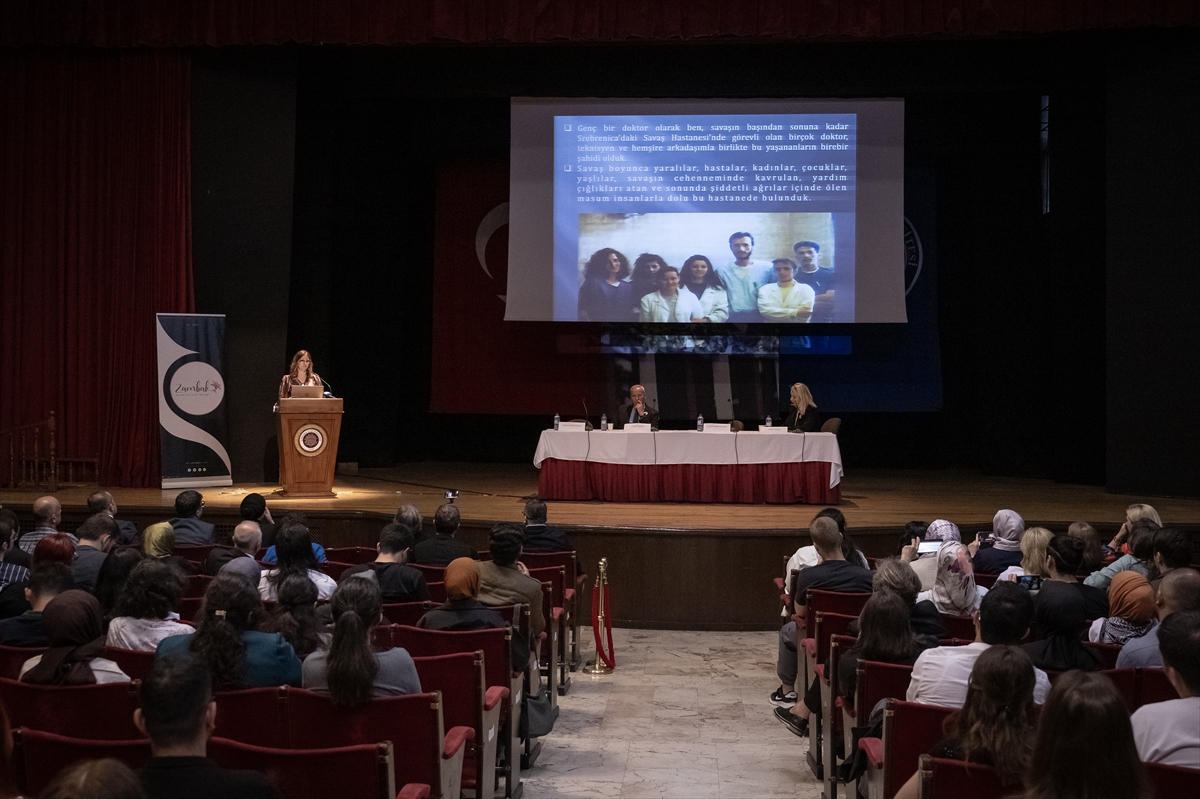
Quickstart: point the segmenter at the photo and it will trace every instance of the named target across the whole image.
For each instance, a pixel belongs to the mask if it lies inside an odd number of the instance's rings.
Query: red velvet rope
[[[593,615],[592,623],[597,656],[609,669],[615,668],[615,650],[613,645],[612,634],[611,614],[606,613],[604,621],[606,630],[609,654],[605,654],[599,627],[599,599],[601,587],[594,584],[592,601]],[[605,608],[610,608],[608,584],[604,584],[603,588],[604,604]]]

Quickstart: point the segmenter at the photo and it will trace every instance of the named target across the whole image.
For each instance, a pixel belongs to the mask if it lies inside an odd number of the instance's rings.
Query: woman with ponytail
[[[172,636],[165,639],[157,647],[157,657],[166,657],[176,653],[190,651],[204,661],[213,677],[214,690],[285,685],[299,686],[301,681],[301,664],[292,646],[278,633],[265,633],[255,629],[262,612],[262,602],[256,588],[242,574],[221,572],[209,585],[197,621],[195,634]]]
[[[303,687],[314,691],[328,694],[335,705],[349,707],[364,704],[374,696],[395,696],[422,692],[413,658],[401,647],[378,652],[372,649],[371,635],[373,628],[382,621],[382,598],[379,586],[375,581],[355,575],[344,580],[334,593],[331,602],[334,628],[329,649],[313,652],[303,663]]]

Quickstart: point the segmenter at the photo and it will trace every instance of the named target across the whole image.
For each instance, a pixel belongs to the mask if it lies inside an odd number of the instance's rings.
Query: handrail
[[[42,427],[48,432],[48,450],[49,484],[51,492],[58,491],[58,466],[56,446],[56,431],[57,425],[55,411],[50,411],[47,419],[25,424],[5,430],[0,430],[0,437],[9,436],[8,456],[9,476],[8,489],[17,488],[18,462],[20,466],[20,485],[26,488],[32,479],[33,487],[40,488],[43,482],[40,466],[43,461],[41,450]],[[32,430],[33,448],[32,459],[27,452],[27,434]],[[20,442],[19,459],[16,444],[19,437]]]

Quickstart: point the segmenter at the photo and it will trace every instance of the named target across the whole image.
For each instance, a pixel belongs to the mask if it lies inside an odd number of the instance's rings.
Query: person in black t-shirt
[[[478,558],[476,550],[468,544],[455,538],[460,522],[460,512],[455,504],[444,504],[435,511],[434,523],[436,535],[432,538],[421,542],[413,548],[412,561],[423,565],[438,566],[445,566],[458,557]]]
[[[217,707],[212,694],[212,678],[203,661],[192,654],[178,654],[155,659],[144,679],[139,691],[140,707],[134,711],[134,724],[150,741],[153,758],[137,772],[148,799],[207,799],[220,796],[224,799],[280,799],[280,794],[260,772],[221,769],[207,758],[207,743],[215,728]]]
[[[383,528],[377,545],[378,555],[374,562],[354,566],[343,573],[342,581],[353,576],[373,578],[379,583],[384,603],[398,603],[430,600],[430,596],[424,575],[418,570],[405,565],[413,545],[413,534],[404,524],[393,522]]]
[[[782,685],[771,698],[774,702],[788,703],[790,690],[798,675],[798,635],[806,615],[806,594],[809,589],[851,593],[872,591],[872,574],[867,568],[846,561],[841,550],[841,534],[835,521],[827,517],[817,517],[810,525],[809,531],[820,560],[817,565],[805,568],[798,573],[789,589],[789,608],[793,618],[780,629],[777,670]],[[798,705],[789,711],[786,707],[776,707],[775,716],[799,736],[807,735],[807,719],[802,716]]]

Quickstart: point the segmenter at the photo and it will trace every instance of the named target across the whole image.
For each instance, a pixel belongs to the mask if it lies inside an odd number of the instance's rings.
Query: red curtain
[[[793,39],[871,39],[919,36],[967,37],[1200,24],[1200,3],[1172,0],[884,0],[341,0],[7,0],[0,4],[0,46],[29,45],[141,46],[162,47],[206,45],[351,44],[389,45],[446,42],[473,43],[600,42],[721,37]]]
[[[109,486],[152,486],[159,481],[155,313],[193,311],[190,228],[190,54],[174,50],[98,51],[36,50],[0,51],[0,283],[0,429],[43,419],[53,409],[59,422],[58,454],[99,458],[100,479]]]

